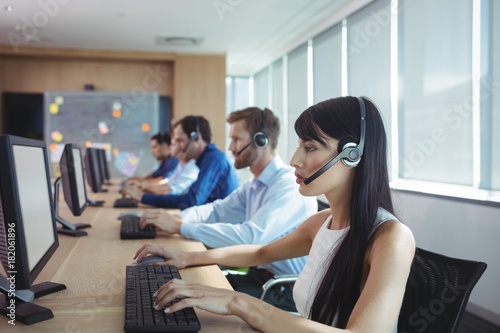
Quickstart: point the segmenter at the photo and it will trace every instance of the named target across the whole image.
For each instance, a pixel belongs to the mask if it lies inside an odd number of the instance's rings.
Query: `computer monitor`
[[[99,157],[101,173],[101,177],[103,180],[103,184],[110,185],[111,185],[110,180],[110,175],[108,162],[106,156],[106,151],[103,149],[99,149]]]
[[[85,170],[86,177],[88,184],[91,188],[92,192],[97,193],[101,192],[102,181],[101,177],[100,168],[99,156],[98,149],[90,147],[86,149],[86,153],[84,158]]]
[[[81,223],[73,224],[59,216],[59,198],[60,184],[62,184],[64,199],[74,216],[80,216],[88,204],[86,192],[85,182],[81,152],[79,146],[70,143],[65,145],[60,161],[60,167],[61,177],[56,179],[54,186],[54,198],[56,221],[62,224],[62,228],[58,228],[59,233],[75,236],[75,237],[88,235],[85,231],[77,230],[80,229],[90,227],[90,225]]]
[[[45,143],[41,141],[7,135],[0,137],[0,201],[0,259],[6,275],[0,275],[0,288],[4,295],[0,295],[0,312],[13,320],[29,324],[54,317],[52,311],[32,303],[33,299],[67,288],[63,285],[47,282],[36,285],[32,284],[56,250],[59,245],[53,207],[51,187],[47,149]]]

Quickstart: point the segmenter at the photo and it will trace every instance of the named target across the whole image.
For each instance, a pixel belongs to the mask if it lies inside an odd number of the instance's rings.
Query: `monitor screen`
[[[53,243],[57,240],[52,229],[53,220],[50,197],[51,195],[50,191],[47,187],[46,170],[42,167],[44,164],[44,151],[39,148],[13,145],[15,172],[16,172],[19,195],[19,202],[21,209],[21,214],[23,221],[23,230],[26,243],[29,272],[33,269]]]
[[[16,272],[16,289],[28,289],[35,278],[58,247],[58,240],[52,202],[52,196],[47,154],[45,142],[11,136],[1,136],[0,141],[0,177],[1,207],[3,219],[2,232],[9,238],[15,235],[15,256],[3,256],[5,248],[1,248],[2,262],[6,271],[13,271],[12,260],[8,260],[13,258]],[[0,246],[4,245],[5,238],[0,241]],[[14,233],[7,231],[12,231],[12,226]]]
[[[74,144],[66,144],[63,151],[60,162],[61,178],[64,197],[66,203],[72,212],[74,216],[80,216],[87,205],[87,200],[86,191],[83,168],[80,148]]]

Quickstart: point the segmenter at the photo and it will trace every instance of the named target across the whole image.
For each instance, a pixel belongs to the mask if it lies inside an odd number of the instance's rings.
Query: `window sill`
[[[446,198],[452,200],[456,200],[497,207],[500,207],[500,191],[490,191],[482,189],[478,189],[467,186],[456,185],[439,183],[404,179],[397,179],[397,180],[390,182],[390,188],[396,191],[415,193]]]

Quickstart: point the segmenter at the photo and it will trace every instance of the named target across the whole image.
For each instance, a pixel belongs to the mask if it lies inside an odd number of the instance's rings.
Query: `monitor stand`
[[[88,205],[92,207],[102,207],[105,201],[103,200],[97,200],[87,199]]]
[[[59,209],[59,194],[61,181],[60,177],[55,180],[54,186],[54,199],[55,213],[56,221],[63,225],[61,226],[63,227],[57,228],[59,234],[63,234],[70,235],[75,237],[79,237],[88,235],[86,231],[78,230],[79,229],[87,228],[92,226],[89,224],[79,223],[73,224],[59,216],[58,207]]]
[[[31,302],[35,299],[61,290],[67,289],[65,285],[51,282],[45,282],[31,286],[31,288],[27,290],[17,290],[13,291],[11,288],[11,281],[4,276],[0,274],[0,290],[3,295],[0,295],[0,314],[9,318],[8,322],[14,325],[18,321],[24,324],[29,325],[53,318],[54,316],[51,310]]]

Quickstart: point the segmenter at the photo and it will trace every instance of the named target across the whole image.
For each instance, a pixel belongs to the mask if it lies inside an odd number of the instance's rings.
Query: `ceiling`
[[[32,46],[110,50],[131,50],[169,52],[227,54],[227,75],[251,75],[308,39],[319,33],[372,0],[146,0],[0,0],[0,44],[13,46],[14,51],[17,47]],[[166,43],[165,39],[171,37],[189,38],[192,44],[188,44],[183,40]]]

